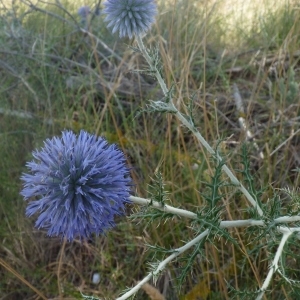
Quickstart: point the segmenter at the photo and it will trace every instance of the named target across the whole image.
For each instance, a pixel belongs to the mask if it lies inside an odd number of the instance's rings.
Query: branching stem
[[[278,267],[278,262],[282,254],[284,246],[289,237],[293,232],[287,228],[281,228],[281,230],[283,233],[283,235],[279,246],[276,252],[276,254],[273,261],[267,276],[260,290],[261,290],[256,299],[257,300],[261,300],[270,283],[273,276],[276,271],[277,271]]]
[[[163,205],[160,203],[152,200],[134,196],[130,196],[130,200],[134,203],[141,205],[148,205],[154,208],[162,211],[166,213],[170,213],[178,216],[187,218],[192,219],[197,219],[197,214],[187,210],[176,208],[172,206],[167,205]],[[266,226],[266,224],[263,220],[247,219],[248,220],[243,220],[221,221],[220,224],[220,228],[226,228],[254,226]],[[283,216],[273,220],[274,224],[298,222],[300,221],[300,216]],[[291,231],[299,231],[300,228],[290,228]],[[285,227],[279,227],[278,229],[280,230]]]
[[[163,271],[167,264],[190,248],[198,243],[209,234],[209,230],[206,230],[203,232],[195,238],[183,246],[174,250],[174,252],[164,260],[160,262],[158,266],[154,271],[150,273],[141,281],[135,286],[123,295],[120,297],[115,300],[123,300],[127,299],[134,294],[146,283],[154,276],[158,275],[161,271]]]
[[[152,60],[148,53],[148,52],[144,45],[140,36],[136,36],[136,40],[138,44],[139,48],[143,55],[150,67],[151,68],[155,71],[155,76],[157,79],[165,96],[167,96],[169,90],[168,89],[160,73],[155,66],[153,66]]]
[[[172,254],[159,264],[157,268],[153,272],[148,274],[143,280],[117,300],[124,300],[138,291],[142,285],[148,281],[154,276],[160,273],[168,263],[208,235],[210,229],[206,229],[205,231],[185,245],[175,250]],[[274,274],[278,269],[278,262],[283,252],[284,246],[290,236],[295,232],[300,232],[300,227],[292,228],[288,228],[281,226],[277,226],[277,230],[283,234],[282,238],[274,258],[267,276],[261,288],[256,300],[261,300],[270,283]],[[164,108],[169,112],[175,115],[179,121],[191,131],[203,147],[213,156],[217,159],[219,163],[223,163],[223,160],[219,153],[212,148],[195,126],[192,121],[188,120],[176,107],[172,99],[170,99]],[[132,196],[130,198],[132,202],[142,205],[149,205],[164,212],[192,219],[196,219],[198,218],[197,214],[183,209],[174,208],[174,207],[146,199]],[[243,185],[228,167],[226,164],[223,164],[222,169],[227,175],[234,186],[235,186],[241,191],[252,206],[256,209],[259,216],[263,217],[264,214],[258,202]],[[136,36],[136,40],[138,44],[139,49],[149,65],[151,70],[156,77],[160,85],[165,97],[169,97],[170,92],[165,83],[160,73],[144,45],[140,36]],[[262,220],[252,220],[220,221],[220,228],[225,228],[251,226],[266,226],[267,224]],[[294,222],[300,221],[300,216],[284,216],[273,220],[274,224]]]
[[[170,101],[169,104],[170,111],[174,113],[175,110],[176,112],[175,114],[179,121],[189,129],[203,146],[205,147],[208,152],[217,158],[219,162],[223,160],[222,159],[219,154],[214,151],[212,147],[211,147],[200,133],[178,110],[174,105],[173,101]],[[229,168],[225,165],[223,165],[222,169],[228,176],[233,184],[237,186],[237,187],[245,196],[251,204],[252,206],[256,208],[259,215],[263,217],[263,211],[259,206],[257,202],[248,191],[236,177]],[[139,48],[150,67],[155,73],[155,75],[160,85],[165,96],[167,96],[169,91],[161,75],[155,66],[153,65],[151,57],[149,55],[147,50],[144,45],[140,36],[136,36],[136,40],[138,44]]]

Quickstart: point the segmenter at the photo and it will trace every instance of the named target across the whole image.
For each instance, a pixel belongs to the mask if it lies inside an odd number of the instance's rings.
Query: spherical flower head
[[[107,14],[105,21],[109,22],[107,27],[113,27],[112,32],[114,33],[119,31],[119,37],[124,37],[128,36],[130,39],[134,35],[141,35],[148,31],[153,23],[155,22],[155,17],[157,13],[157,6],[154,0],[107,0],[104,4],[105,7],[103,11],[104,14]]]
[[[91,11],[89,6],[83,6],[79,8],[78,11],[77,10],[79,16],[84,19],[87,18]]]
[[[81,239],[86,239],[93,233],[99,234],[114,226],[114,216],[123,214],[125,203],[129,203],[131,180],[129,176],[129,170],[126,166],[124,154],[113,144],[109,145],[104,138],[89,134],[82,130],[77,137],[72,131],[63,131],[61,138],[56,137],[45,140],[43,149],[32,152],[35,160],[26,164],[30,174],[23,174],[21,179],[24,183],[24,187],[20,194],[26,199],[35,199],[28,204],[26,211],[27,217],[39,212],[36,228],[47,228],[49,237],[61,235],[70,241],[77,237]]]

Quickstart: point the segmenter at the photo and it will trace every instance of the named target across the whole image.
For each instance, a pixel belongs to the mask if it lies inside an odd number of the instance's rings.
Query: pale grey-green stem
[[[175,106],[172,99],[171,99],[168,104],[171,112],[177,117],[179,121],[189,129],[194,135],[197,139],[205,148],[208,152],[214,156],[220,161],[223,161],[219,154],[214,151],[214,150],[207,142],[197,129],[185,118]],[[226,165],[223,165],[222,170],[227,174],[231,181],[245,196],[254,208],[256,208],[259,215],[263,217],[263,212],[258,203],[249,192]],[[150,67],[154,71],[154,75],[155,75],[158,81],[165,96],[168,96],[169,91],[161,75],[155,66],[153,66],[152,60],[148,53],[148,52],[144,45],[140,36],[136,36],[136,40],[138,44],[139,48]]]
[[[260,292],[257,297],[256,300],[261,300],[270,283],[273,276],[276,271],[277,271],[278,267],[278,262],[282,254],[284,246],[286,242],[290,236],[293,232],[287,228],[281,228],[281,232],[283,232],[283,235],[280,243],[276,252],[276,254],[272,262],[272,265],[271,265],[267,276],[261,288],[260,287]]]
[[[127,292],[120,297],[119,297],[115,300],[124,300],[133,295],[146,283],[153,277],[154,277],[164,270],[164,269],[167,264],[190,248],[195,245],[208,235],[209,231],[208,229],[207,229],[195,238],[181,247],[176,249],[174,249],[174,252],[164,260],[160,262],[158,266],[155,270],[150,273],[141,281]]]
[[[130,200],[134,203],[141,205],[149,206],[162,211],[166,213],[170,213],[182,217],[192,219],[196,219],[198,218],[197,214],[190,211],[184,209],[180,209],[166,204],[162,205],[161,203],[147,199],[139,197],[134,196],[130,196]],[[261,226],[263,227],[267,225],[263,220],[248,219],[244,220],[220,221],[220,227],[223,228],[244,227],[251,226]],[[300,216],[285,216],[279,217],[271,221],[275,224],[298,222],[300,221]],[[298,227],[294,228],[290,228],[291,231],[299,231]],[[279,230],[285,227],[278,227]]]
[[[209,229],[207,229],[185,245],[177,249],[174,249],[174,253],[161,262],[155,270],[147,275],[144,279],[122,296],[115,300],[124,300],[136,293],[141,287],[153,277],[159,274],[164,269],[166,265],[179,255],[203,239],[209,233]],[[283,234],[281,241],[267,276],[261,288],[256,300],[261,300],[270,283],[272,278],[278,267],[278,262],[282,254],[284,246],[289,237],[294,233],[300,232],[300,227],[290,228],[280,226],[276,229]],[[169,213],[183,217],[193,219],[197,219],[197,214],[183,209],[180,209],[148,199],[132,196],[130,196],[130,200],[134,203],[141,205],[147,205],[164,212]],[[251,226],[266,226],[263,220],[257,220],[249,219],[247,220],[221,221],[220,224],[220,228],[227,228]],[[284,216],[273,220],[275,224],[294,222],[300,221],[300,216]]]

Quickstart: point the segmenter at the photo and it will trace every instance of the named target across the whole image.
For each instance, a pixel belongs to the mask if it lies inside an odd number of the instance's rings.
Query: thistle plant
[[[27,164],[30,173],[21,176],[25,186],[21,193],[27,200],[32,199],[25,212],[29,216],[40,213],[36,224],[37,228],[46,228],[50,236],[60,235],[71,241],[76,238],[87,239],[92,233],[99,234],[115,226],[114,217],[123,213],[125,203],[132,203],[142,206],[142,210],[130,217],[132,218],[168,220],[176,217],[188,219],[195,237],[175,249],[167,249],[154,246],[150,248],[165,255],[164,259],[151,263],[151,269],[140,282],[123,293],[117,300],[129,299],[147,282],[158,277],[168,264],[177,259],[184,263],[179,276],[179,283],[183,282],[190,272],[198,255],[205,258],[204,247],[205,243],[213,242],[217,236],[237,246],[239,242],[228,232],[227,228],[236,228],[247,227],[247,233],[253,235],[253,239],[259,242],[263,238],[276,247],[273,256],[267,257],[270,267],[262,285],[255,291],[242,291],[242,295],[259,300],[263,298],[276,272],[286,283],[296,287],[299,283],[286,275],[283,266],[285,248],[291,241],[298,242],[300,229],[300,217],[299,212],[300,198],[296,192],[286,191],[291,199],[290,207],[282,208],[277,192],[265,203],[261,200],[264,190],[257,188],[251,171],[246,145],[242,147],[240,156],[242,168],[238,170],[242,179],[238,178],[228,166],[218,147],[212,147],[197,128],[194,119],[192,105],[187,108],[188,114],[182,112],[177,106],[173,94],[174,83],[168,87],[164,80],[158,47],[154,51],[145,47],[142,36],[149,31],[154,22],[157,11],[156,2],[152,0],[107,0],[104,4],[105,20],[113,33],[118,32],[120,37],[135,38],[136,46],[133,50],[142,55],[149,67],[143,72],[156,78],[164,95],[163,99],[151,100],[144,111],[151,113],[168,113],[173,115],[203,147],[209,154],[214,164],[215,169],[210,181],[206,183],[208,188],[203,197],[206,204],[193,212],[168,205],[169,196],[160,173],[156,174],[157,178],[151,198],[147,199],[136,196],[130,196],[131,181],[123,153],[113,145],[108,145],[104,139],[82,132],[77,136],[69,131],[64,131],[61,138],[56,137],[45,142],[44,148],[33,153],[35,160]],[[227,195],[222,192],[224,187],[230,187],[232,191],[248,202],[249,207],[248,211],[249,219],[235,220],[223,220],[223,208],[221,200]],[[87,299],[97,299],[89,296],[82,296]],[[240,293],[232,288],[232,292]]]
[[[277,217],[279,210],[273,207],[269,210],[260,201],[260,191],[255,190],[246,155],[243,159],[245,180],[248,185],[249,189],[237,178],[227,165],[217,149],[213,149],[200,133],[195,125],[192,110],[189,111],[190,115],[186,116],[178,110],[174,103],[172,88],[168,88],[164,80],[161,72],[162,68],[159,58],[159,54],[157,50],[153,52],[145,47],[142,40],[142,35],[150,26],[144,27],[142,31],[135,26],[137,22],[129,22],[136,18],[129,8],[132,3],[132,11],[134,6],[142,11],[142,5],[146,9],[147,5],[154,5],[154,1],[122,1],[124,5],[119,7],[115,6],[117,1],[107,1],[106,3],[107,7],[104,11],[107,15],[106,20],[111,22],[107,26],[115,25],[112,32],[119,30],[121,37],[128,36],[130,39],[134,33],[137,45],[135,51],[141,54],[149,66],[144,72],[156,77],[157,80],[164,94],[164,98],[156,101],[151,101],[148,107],[145,111],[152,113],[169,113],[175,116],[196,138],[209,153],[215,161],[216,167],[216,171],[211,183],[207,184],[211,189],[211,194],[205,197],[208,203],[206,207],[200,209],[201,213],[195,213],[169,206],[164,201],[164,195],[161,188],[158,188],[157,201],[149,200],[131,196],[132,202],[162,211],[161,219],[166,218],[166,215],[176,215],[193,219],[194,223],[198,224],[196,232],[196,237],[178,249],[164,251],[173,253],[162,261],[153,265],[153,267],[147,276],[134,287],[130,289],[116,300],[123,300],[127,299],[133,295],[147,282],[151,279],[157,277],[167,264],[179,256],[189,249],[194,247],[195,249],[191,257],[187,258],[187,265],[179,279],[184,278],[188,273],[197,254],[201,252],[201,248],[210,235],[214,236],[219,235],[234,243],[236,242],[228,233],[225,228],[235,227],[258,226],[265,228],[264,234],[271,231],[269,229],[270,224],[276,228],[275,232],[281,234],[281,239],[275,255],[271,262],[270,269],[263,284],[256,292],[251,294],[254,299],[261,299],[267,290],[273,276],[276,272],[283,276],[286,281],[291,282],[279,268],[279,261],[283,253],[284,246],[292,234],[299,233],[300,227],[292,227],[282,226],[281,224],[300,221],[300,216],[291,216]],[[243,194],[252,208],[249,214],[254,218],[247,220],[225,221],[221,221],[221,210],[217,205],[223,195],[219,195],[219,190],[222,185],[222,181],[220,181],[220,172],[224,172],[228,176],[231,186]],[[155,12],[154,8],[148,11],[151,19],[139,15],[139,24],[149,24],[153,22],[152,19]],[[162,178],[159,185],[162,188]],[[143,218],[143,212],[138,216]]]
[[[39,213],[36,223],[36,228],[47,228],[49,236],[61,236],[70,241],[76,238],[86,239],[93,233],[100,234],[114,226],[114,217],[123,213],[125,204],[129,202],[131,180],[129,176],[129,171],[125,164],[125,155],[114,145],[109,145],[103,138],[81,131],[77,137],[72,131],[63,131],[61,138],[56,137],[46,140],[43,148],[33,152],[34,161],[27,163],[28,172],[21,177],[24,183],[24,187],[21,193],[27,200],[36,199],[29,202],[26,211],[27,217]]]

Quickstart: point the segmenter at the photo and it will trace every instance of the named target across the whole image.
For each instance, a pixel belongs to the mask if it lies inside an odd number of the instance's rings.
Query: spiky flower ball
[[[99,234],[114,226],[114,216],[123,214],[125,203],[129,202],[131,180],[129,176],[129,170],[126,166],[124,154],[114,144],[109,145],[105,139],[82,131],[77,136],[71,131],[63,131],[61,138],[56,137],[46,140],[42,149],[33,152],[34,161],[27,163],[29,174],[23,174],[21,178],[25,184],[21,194],[27,199],[35,199],[28,204],[26,211],[27,217],[39,212],[35,227],[46,228],[49,236],[61,236],[71,240],[77,237],[81,239],[87,238],[93,233]]]
[[[87,18],[91,12],[91,10],[89,6],[83,6],[79,8],[77,12],[78,12],[78,15],[82,18]]]
[[[157,13],[157,6],[154,0],[107,0],[104,4],[105,7],[103,11],[104,14],[107,14],[105,21],[109,22],[107,27],[113,27],[112,32],[114,33],[119,31],[119,37],[124,37],[128,36],[130,39],[134,35],[141,35],[149,30],[151,26],[155,21],[155,17]]]

